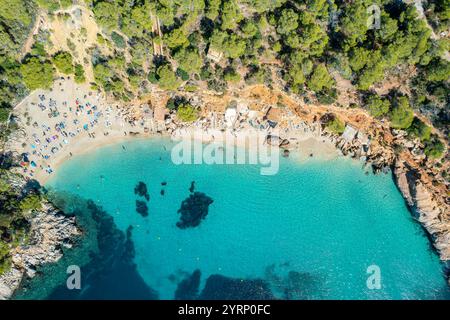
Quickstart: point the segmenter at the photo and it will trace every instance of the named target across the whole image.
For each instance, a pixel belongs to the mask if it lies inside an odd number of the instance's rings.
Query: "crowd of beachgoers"
[[[37,173],[44,172],[48,175],[54,173],[55,158],[70,157],[93,144],[98,140],[109,140],[110,134],[112,140],[119,135],[126,136],[136,128],[142,126],[131,111],[118,105],[107,104],[101,95],[81,87],[73,87],[72,81],[60,80],[52,91],[38,91],[30,95],[16,107],[20,127],[25,131],[25,138],[20,147],[22,160],[20,164],[26,177],[35,178]],[[86,139],[86,143],[79,142]],[[100,135],[105,139],[99,139]]]

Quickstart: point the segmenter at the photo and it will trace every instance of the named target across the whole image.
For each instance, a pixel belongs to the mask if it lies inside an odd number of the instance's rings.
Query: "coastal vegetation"
[[[199,113],[197,109],[192,106],[188,104],[184,105],[182,105],[178,106],[177,111],[177,117],[183,122],[192,122],[198,119],[199,115]]]
[[[341,134],[344,132],[345,128],[345,123],[338,118],[335,114],[327,114],[322,118],[322,122],[329,131],[336,134]]]
[[[58,70],[60,72],[67,75],[73,73],[74,71],[73,61],[72,56],[69,52],[57,52],[53,57],[53,62],[56,67]]]
[[[20,71],[22,75],[23,81],[29,90],[42,89],[50,89],[53,82],[54,72],[53,66],[49,61],[36,57],[32,57],[21,65]]]
[[[41,196],[37,190],[30,188],[12,187],[12,181],[22,179],[6,170],[1,168],[0,173],[0,262],[0,275],[9,270],[11,263],[11,252],[19,245],[26,244],[30,225],[30,219],[33,215],[34,211],[41,209]]]
[[[0,0],[0,43],[2,44],[0,48],[0,119],[3,122],[9,118],[9,113],[13,105],[22,97],[26,94],[26,88],[22,79],[22,70],[19,57],[21,49],[33,24],[37,8],[32,1],[16,0]]]
[[[421,120],[419,118],[415,117],[413,121],[411,126],[408,129],[408,133],[412,134],[413,136],[418,138],[423,142],[429,141],[431,137],[432,129],[431,127],[426,124]]]
[[[371,115],[375,117],[381,117],[385,115],[389,112],[390,107],[390,103],[387,99],[383,99],[377,95],[371,95],[367,97],[366,102],[366,107]]]
[[[412,123],[414,118],[414,114],[412,109],[409,104],[408,98],[403,96],[395,99],[394,103],[391,108],[389,115],[391,122],[391,127],[398,129],[406,129],[410,127]]]
[[[442,142],[437,135],[432,135],[432,137],[425,143],[425,147],[424,151],[427,156],[432,158],[435,159],[441,158],[445,150],[444,144]]]
[[[433,0],[429,1],[426,1],[424,4],[425,13],[429,22],[433,28],[438,32],[444,31],[449,29],[450,25],[450,2],[447,0]]]

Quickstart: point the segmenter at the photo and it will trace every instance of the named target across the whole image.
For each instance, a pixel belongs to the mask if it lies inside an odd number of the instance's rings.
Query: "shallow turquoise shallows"
[[[357,161],[341,158],[329,162],[316,159],[300,162],[290,158],[281,158],[279,173],[273,176],[260,176],[260,166],[250,165],[174,165],[170,159],[171,141],[163,139],[146,139],[104,147],[88,154],[74,157],[62,165],[47,186],[53,190],[69,192],[93,201],[111,215],[117,228],[125,234],[132,225],[131,238],[134,251],[133,261],[143,282],[162,299],[171,299],[175,297],[234,298],[351,299],[438,299],[449,298],[442,265],[422,229],[412,218],[390,175],[373,175]],[[175,225],[181,219],[178,210],[183,200],[188,198],[193,180],[196,191],[204,193],[213,200],[207,216],[197,227],[181,229]],[[136,200],[147,202],[144,198],[136,195],[133,189],[140,180],[147,185],[149,196],[147,218],[136,212]],[[369,289],[366,282],[372,274],[366,270],[372,265],[379,266],[381,289]],[[116,272],[112,275],[103,275],[101,284],[110,290],[117,283],[122,275]],[[83,283],[87,287],[95,284]]]

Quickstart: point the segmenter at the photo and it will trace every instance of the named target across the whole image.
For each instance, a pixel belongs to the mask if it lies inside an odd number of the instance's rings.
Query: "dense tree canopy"
[[[410,127],[412,123],[414,118],[414,114],[411,108],[407,97],[402,96],[395,99],[390,110],[389,115],[391,122],[391,126],[396,129],[406,129]]]
[[[316,92],[320,92],[321,90],[325,88],[329,88],[333,85],[333,81],[327,70],[327,68],[322,64],[315,66],[313,73],[312,73],[310,78],[308,81],[308,87],[312,90]]]
[[[390,104],[388,100],[387,99],[383,99],[376,95],[372,95],[368,97],[366,102],[366,106],[371,115],[375,117],[380,117],[388,113],[390,108]]]
[[[72,55],[68,52],[57,52],[53,57],[53,62],[56,67],[61,73],[66,74],[70,74],[74,72],[74,69]]]
[[[338,134],[342,134],[344,132],[345,128],[345,123],[339,119],[336,115],[331,115],[327,120],[327,121],[325,124],[327,129],[334,133]]]
[[[188,104],[184,105],[182,105],[178,106],[177,111],[177,118],[184,122],[192,122],[198,119],[199,115],[199,113],[197,109]]]
[[[261,57],[271,57],[283,60],[284,68],[282,75],[288,88],[295,93],[314,91],[320,97],[329,96],[335,84],[331,71],[337,71],[343,77],[352,81],[356,89],[365,91],[383,80],[389,72],[398,66],[419,65],[427,97],[431,95],[444,96],[438,89],[448,74],[448,63],[438,57],[444,52],[442,42],[430,39],[431,32],[424,21],[418,18],[414,5],[394,3],[390,0],[371,1],[367,0],[349,2],[318,0],[300,0],[296,1],[276,0],[179,0],[175,1],[161,0],[117,1],[101,0],[92,2],[95,16],[102,27],[114,38],[114,30],[119,30],[128,37],[129,50],[133,64],[143,66],[152,61],[145,56],[151,54],[154,42],[167,48],[168,60],[175,64],[172,68],[180,78],[186,79],[187,74],[200,73],[209,86],[218,88],[239,80],[236,62],[249,71],[245,78],[247,83],[264,83],[265,69],[261,64]],[[384,116],[390,107],[388,99],[367,99],[361,103],[376,117]],[[213,49],[227,59],[227,63],[218,68],[213,65],[206,79],[204,69],[208,49]],[[152,31],[152,15],[160,19],[163,37],[158,39]],[[158,83],[160,65],[155,64],[147,75],[153,82]],[[380,23],[379,28],[371,24],[376,22],[372,18],[375,3],[380,11]],[[429,10],[444,15],[442,0]],[[140,83],[137,78],[143,72],[127,73],[134,84]],[[163,79],[180,81],[164,68]],[[424,82],[438,83],[432,88]],[[116,71],[116,76],[121,77],[121,73]]]
[[[222,23],[221,26],[222,30],[230,29],[232,30],[237,28],[239,22],[244,18],[240,10],[236,1],[234,0],[227,0],[229,1],[224,1],[222,2],[221,19]]]
[[[429,66],[427,70],[427,74],[426,77],[428,81],[436,82],[437,81],[445,81],[450,79],[450,62],[446,61],[442,59],[437,59],[439,60],[434,60]]]
[[[74,71],[75,75],[74,79],[76,83],[82,83],[86,80],[83,66],[79,64],[76,64],[75,67]]]
[[[187,49],[180,49],[174,56],[174,58],[178,61],[181,68],[189,73],[197,73],[199,72],[202,65],[202,60],[198,52],[198,50],[191,48]]]
[[[444,145],[437,135],[432,135],[432,136],[426,143],[424,153],[429,157],[435,159],[441,158],[445,150],[445,146]]]
[[[41,89],[49,89],[52,85],[54,74],[54,69],[52,64],[48,61],[42,61],[36,57],[32,57],[21,65],[21,73],[25,84],[30,90]]]
[[[112,30],[118,26],[119,18],[119,7],[113,2],[101,1],[96,3],[94,7],[93,11],[97,20],[100,25],[108,30]]]
[[[419,138],[422,142],[428,141],[430,140],[432,131],[431,127],[425,124],[423,121],[416,117],[413,121],[411,126],[408,128],[408,132],[414,136]]]
[[[175,90],[181,85],[180,81],[176,76],[171,67],[171,66],[166,64],[158,68],[157,72],[158,82],[159,86],[163,89],[170,90]]]
[[[6,56],[11,56],[15,55],[20,51],[22,42],[23,44],[28,36],[28,31],[31,27],[36,11],[36,9],[31,1],[21,0],[0,0],[0,58],[0,62]]]

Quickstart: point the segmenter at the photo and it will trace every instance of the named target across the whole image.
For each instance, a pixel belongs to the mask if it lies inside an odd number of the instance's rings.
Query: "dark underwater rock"
[[[180,229],[184,229],[190,227],[195,227],[199,225],[204,218],[208,215],[209,205],[213,203],[213,199],[209,197],[203,193],[199,192],[195,192],[183,201],[179,210],[177,212],[181,214],[180,221],[176,224]]]
[[[189,192],[193,193],[195,190],[195,181],[193,181],[192,180],[191,185],[189,189]]]
[[[140,196],[145,198],[148,202],[150,198],[148,192],[146,184],[140,180],[134,189],[134,193]]]
[[[192,274],[188,276],[179,283],[177,288],[175,292],[175,299],[178,300],[193,300],[197,298],[199,289],[201,273],[200,270],[196,269]]]
[[[273,300],[275,297],[264,280],[258,279],[250,279],[252,280],[230,278],[220,275],[211,275],[207,280],[204,288],[199,297],[200,300]]]
[[[136,200],[136,212],[137,212],[142,215],[140,216],[147,217],[148,215],[148,208],[146,202],[138,200]]]
[[[22,285],[28,289],[17,299],[43,299],[41,291],[44,286],[49,293],[45,299],[54,300],[139,300],[158,299],[158,293],[145,283],[138,271],[135,262],[135,251],[132,236],[132,226],[128,227],[126,232],[122,231],[115,225],[113,217],[93,201],[79,198],[75,196],[68,198],[67,194],[59,202],[53,196],[51,200],[60,203],[67,203],[61,207],[67,214],[76,216],[85,231],[84,236],[77,245],[76,249],[67,250],[57,264],[49,264],[43,269],[39,270],[40,276],[34,278],[27,283]],[[82,290],[68,290],[66,283],[67,275],[66,270],[69,265],[77,265],[81,263],[81,282]],[[86,262],[84,257],[89,258]]]
[[[290,270],[289,262],[285,264],[276,266],[274,263],[266,268],[264,279],[269,284],[271,289],[277,296],[287,300],[309,300],[321,295],[326,296],[326,289],[323,284],[325,280],[322,275],[305,272],[301,272],[294,270]]]

